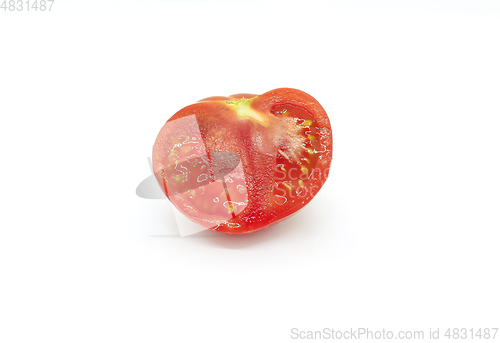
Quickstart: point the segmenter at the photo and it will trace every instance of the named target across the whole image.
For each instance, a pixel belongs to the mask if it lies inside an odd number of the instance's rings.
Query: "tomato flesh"
[[[298,90],[282,88],[257,96],[242,94],[229,97],[210,97],[183,109],[170,118],[159,133],[153,148],[153,166],[156,177],[163,191],[174,205],[191,220],[210,229],[230,234],[243,234],[257,231],[286,218],[304,206],[313,198],[328,176],[331,159],[331,128],[326,113],[316,100],[307,94]]]

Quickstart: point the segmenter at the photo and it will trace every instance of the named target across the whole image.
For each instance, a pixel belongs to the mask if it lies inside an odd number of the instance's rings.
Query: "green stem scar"
[[[263,126],[267,127],[269,124],[268,120],[264,114],[258,112],[251,108],[251,103],[254,98],[246,99],[244,98],[224,101],[228,106],[234,110],[239,118],[247,118],[252,120]]]

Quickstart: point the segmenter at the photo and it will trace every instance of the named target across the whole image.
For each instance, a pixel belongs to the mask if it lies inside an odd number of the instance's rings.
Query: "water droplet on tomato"
[[[281,196],[276,194],[274,196],[274,200],[276,204],[280,205],[284,205],[287,201],[287,198],[285,196]]]
[[[203,182],[207,180],[208,179],[208,175],[206,174],[202,174],[198,176],[197,179],[198,182]]]
[[[244,193],[246,189],[245,188],[245,187],[241,185],[237,185],[236,188],[238,191],[238,192],[243,193]]]

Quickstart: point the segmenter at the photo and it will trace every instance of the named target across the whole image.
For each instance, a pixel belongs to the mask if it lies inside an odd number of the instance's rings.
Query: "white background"
[[[341,1],[196,2],[150,1],[56,1],[51,12],[0,12],[1,213],[0,229],[0,342],[289,342],[292,328],[315,330],[365,327],[375,330],[421,330],[454,328],[500,327],[500,215],[500,5],[494,1],[355,2]],[[261,93],[279,87],[296,87],[314,96],[329,113],[333,130],[334,153],[330,180],[309,206],[293,218],[252,235],[180,238],[160,237],[175,228],[175,220],[166,200],[148,200],[137,197],[134,188],[151,173],[146,162],[159,129],[174,112],[204,97],[244,92]]]

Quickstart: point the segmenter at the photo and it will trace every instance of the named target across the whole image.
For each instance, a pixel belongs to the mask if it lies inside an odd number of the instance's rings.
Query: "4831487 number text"
[[[0,6],[0,10],[13,12],[16,11],[51,11],[53,5],[56,0],[3,0]]]

